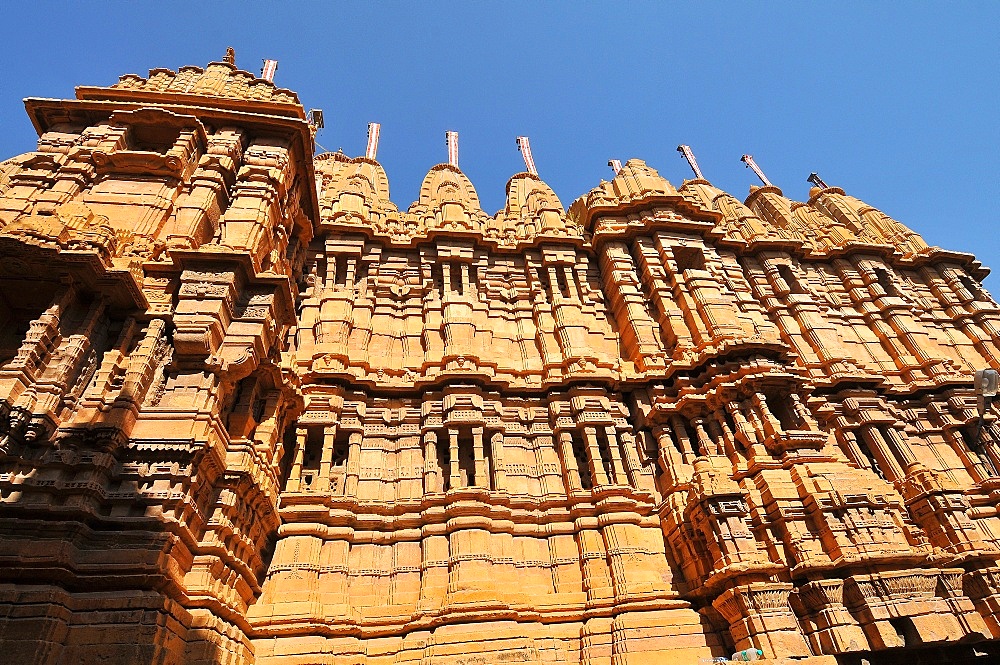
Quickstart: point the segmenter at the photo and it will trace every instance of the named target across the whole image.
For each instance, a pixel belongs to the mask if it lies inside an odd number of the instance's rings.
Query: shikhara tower
[[[534,663],[613,665],[693,662],[747,648],[816,664],[1000,658],[1000,431],[995,410],[981,424],[971,380],[975,369],[1000,368],[1000,309],[979,284],[986,272],[971,255],[928,246],[909,228],[835,187],[813,187],[806,202],[792,202],[775,186],[754,187],[744,203],[699,178],[675,187],[635,158],[567,209],[537,174],[522,172],[509,179],[505,209],[490,217],[455,160],[430,168],[416,201],[404,212],[390,201],[388,178],[374,157],[319,154],[298,96],[238,68],[226,62],[125,76],[111,88],[80,87],[74,100],[28,99],[26,109],[40,136],[37,149],[0,164],[0,652],[8,662],[288,665]]]

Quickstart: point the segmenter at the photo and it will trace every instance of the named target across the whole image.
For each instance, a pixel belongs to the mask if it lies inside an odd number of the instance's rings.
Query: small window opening
[[[342,287],[347,285],[348,267],[348,260],[346,256],[338,256],[334,258],[335,264],[335,281],[337,285]]]
[[[432,271],[434,283],[434,287],[437,291],[439,298],[444,292],[444,270],[445,268],[441,263],[432,267]]]
[[[452,291],[459,295],[464,295],[464,284],[461,267],[461,264],[455,263],[450,263],[450,284]]]
[[[485,488],[489,490],[494,490],[497,488],[494,485],[495,469],[494,465],[492,439],[488,433],[484,440],[484,454],[486,470]]]
[[[135,151],[153,152],[165,155],[173,147],[180,135],[180,130],[169,126],[153,125],[134,125],[129,127],[126,137],[128,149]]]
[[[450,470],[451,466],[450,447],[447,433],[438,436],[436,444],[439,476],[440,480],[440,491],[447,491],[451,489],[450,484]]]
[[[975,298],[979,298],[981,295],[982,288],[981,284],[968,275],[964,274],[960,274],[959,279],[965,289]]]
[[[551,293],[551,287],[550,282],[548,276],[543,268],[537,268],[536,270],[537,278],[543,292],[548,297]]]
[[[592,489],[593,483],[585,444],[582,438],[577,431],[572,432],[573,452],[580,475],[582,488],[586,490]]]
[[[898,297],[899,294],[891,277],[885,269],[881,268],[874,268],[878,283],[886,294],[887,296]]]
[[[285,428],[282,440],[282,453],[279,465],[279,481],[281,487],[285,487],[290,474],[292,464],[294,460],[296,441],[296,426],[293,424]]]
[[[704,270],[706,266],[704,254],[700,248],[694,247],[674,247],[673,252],[679,273],[689,270]]]
[[[570,297],[570,290],[566,275],[565,269],[561,266],[558,266],[555,272],[559,290],[562,296],[567,298]]]
[[[331,471],[330,490],[332,494],[337,495],[344,493],[346,470],[348,460],[350,439],[350,432],[342,430],[338,430],[335,437],[331,461]]]
[[[866,442],[861,437],[857,437],[856,443],[862,454],[866,459],[870,470],[874,472],[877,476],[883,480],[887,480],[885,474],[881,468]]]
[[[768,393],[766,396],[766,404],[769,410],[779,422],[782,429],[786,431],[798,428],[798,419],[791,406],[791,400],[789,396],[782,396],[776,393]]]
[[[616,478],[613,467],[609,440],[606,432],[602,429],[598,429],[597,436],[598,448],[601,456],[604,469],[609,482],[613,484],[617,483],[619,479]]]
[[[473,446],[473,439],[471,431],[463,428],[459,433],[458,443],[459,455],[459,471],[460,481],[463,487],[470,487],[475,485],[475,460]]]
[[[348,459],[350,437],[350,433],[341,429],[336,434],[331,464],[333,468],[346,467]]]
[[[474,295],[478,290],[478,271],[476,266],[472,265],[468,265],[469,281],[471,291]]]
[[[303,453],[302,474],[302,483],[306,488],[310,488],[314,483],[318,475],[320,463],[322,456],[322,451],[324,435],[324,428],[320,426],[311,426],[307,428],[307,433],[305,445]]]
[[[359,286],[364,284],[368,277],[371,268],[370,264],[359,261],[357,263],[354,283]]]
[[[803,287],[791,267],[787,265],[779,265],[778,270],[779,274],[788,287],[790,293],[795,294],[804,294],[808,292]]]

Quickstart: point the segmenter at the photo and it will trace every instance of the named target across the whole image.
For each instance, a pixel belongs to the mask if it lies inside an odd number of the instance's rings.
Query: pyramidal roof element
[[[222,62],[211,62],[204,68],[192,65],[180,67],[177,71],[164,68],[150,69],[147,78],[136,74],[123,74],[117,82],[109,87],[91,86],[80,86],[76,88],[76,97],[81,100],[151,101],[164,98],[175,104],[185,98],[195,101],[200,99],[213,98],[212,102],[206,105],[228,107],[227,100],[244,103],[249,102],[271,106],[275,115],[295,115],[305,119],[305,113],[296,93],[287,89],[277,87],[274,83],[237,67],[235,63],[235,55],[227,53],[227,57]]]

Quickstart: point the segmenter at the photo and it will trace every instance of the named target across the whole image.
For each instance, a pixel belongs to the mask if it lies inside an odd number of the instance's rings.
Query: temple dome
[[[566,213],[558,197],[549,186],[536,175],[526,172],[513,175],[506,185],[506,207],[494,216],[492,226],[497,234],[523,238],[529,238],[540,233],[550,233],[563,234],[567,231]]]
[[[468,177],[458,168],[450,164],[439,164],[432,167],[422,182],[418,200],[410,206],[409,212],[421,218],[428,229],[443,227],[481,231],[487,216],[482,210],[477,192]]]

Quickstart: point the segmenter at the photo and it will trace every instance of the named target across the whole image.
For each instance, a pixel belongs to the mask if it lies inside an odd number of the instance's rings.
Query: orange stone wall
[[[0,163],[0,651],[14,662],[284,665],[559,663],[614,665],[697,662],[744,649],[814,664],[1000,658],[1000,430],[995,409],[980,428],[972,374],[1000,364],[1000,310],[980,284],[987,272],[971,255],[927,246],[916,232],[835,187],[813,188],[806,203],[789,201],[776,186],[753,188],[744,203],[699,178],[676,188],[637,158],[568,207],[533,173],[512,176],[504,209],[487,216],[468,177],[449,163],[431,167],[416,202],[403,212],[390,201],[387,175],[374,159],[315,153],[312,131],[296,95],[239,69],[230,61],[126,76],[108,88],[80,87],[74,100],[28,99],[25,106],[40,135],[38,150]]]

